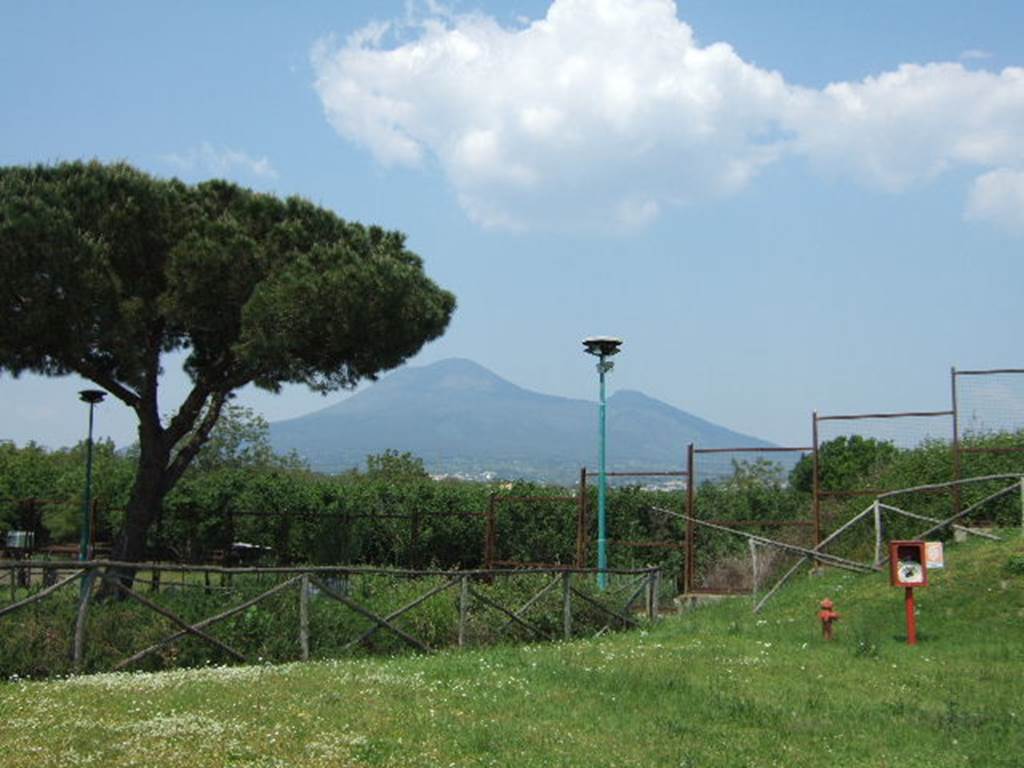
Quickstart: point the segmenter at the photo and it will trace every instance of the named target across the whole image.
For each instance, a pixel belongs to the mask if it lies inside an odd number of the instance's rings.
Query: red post
[[[917,640],[915,606],[914,592],[912,587],[905,587],[905,602],[907,629],[907,639],[908,645],[917,645]]]

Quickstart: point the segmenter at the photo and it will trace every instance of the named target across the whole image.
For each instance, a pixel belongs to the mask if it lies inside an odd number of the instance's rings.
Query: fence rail
[[[134,563],[110,560],[73,561],[35,560],[0,560],[0,572],[6,570],[13,585],[19,572],[29,569],[44,569],[53,574],[71,572],[33,594],[0,607],[0,619],[44,600],[70,584],[81,585],[73,625],[70,629],[70,654],[75,670],[83,670],[88,652],[88,621],[100,587],[109,594],[129,599],[173,623],[174,631],[116,661],[109,668],[115,671],[131,667],[150,655],[189,636],[210,645],[238,663],[251,661],[244,652],[207,632],[212,627],[278,594],[297,589],[299,605],[295,650],[297,659],[309,660],[311,637],[309,599],[314,590],[371,623],[343,647],[350,652],[381,631],[392,635],[417,652],[430,653],[436,650],[422,636],[398,623],[401,618],[430,599],[450,590],[458,593],[457,646],[467,646],[470,614],[474,611],[500,617],[499,637],[514,627],[525,630],[533,640],[554,640],[557,634],[537,624],[530,616],[543,597],[560,585],[559,617],[560,637],[566,639],[581,635],[579,627],[574,625],[574,606],[581,602],[604,617],[598,635],[615,626],[626,628],[640,625],[633,606],[645,595],[643,611],[648,621],[658,620],[660,573],[658,568],[608,569],[604,572],[627,580],[627,599],[613,591],[596,595],[580,589],[580,578],[597,575],[598,569],[563,567],[494,568],[459,571],[397,569],[346,566],[228,567],[213,565],[194,566],[168,563]],[[221,573],[233,576],[266,574],[285,579],[238,604],[198,620],[188,620],[151,597],[140,594],[124,570],[137,571],[157,570],[186,573]],[[416,597],[395,610],[383,611],[346,593],[332,580],[359,576],[388,576],[405,579],[442,577],[442,584],[426,585]],[[496,579],[521,577],[531,575],[551,577],[521,605],[505,605],[498,594],[487,594],[487,586]]]

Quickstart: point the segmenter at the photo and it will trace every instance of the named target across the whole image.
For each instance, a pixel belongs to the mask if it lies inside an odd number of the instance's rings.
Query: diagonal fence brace
[[[478,592],[469,586],[468,592],[478,601],[491,608],[500,612],[508,617],[510,621],[519,624],[536,635],[545,639],[553,639],[550,635],[531,623],[523,619],[503,606]]]
[[[286,589],[300,580],[302,576],[296,576],[281,583],[269,590],[217,615],[208,618],[191,625],[193,629],[200,630],[225,620]],[[146,656],[190,634],[187,630],[183,630],[166,637],[128,657],[118,662],[113,668],[116,672],[140,660]]]
[[[554,577],[550,582],[543,587],[516,611],[514,611],[515,615],[520,618],[524,617],[527,611],[556,586],[561,583],[563,576],[560,574]],[[511,618],[500,628],[499,632],[505,632],[516,622]]]
[[[87,569],[83,569],[77,571],[63,579],[33,595],[22,600],[0,608],[0,616],[10,613],[20,608],[41,600],[62,587],[74,581],[83,575]]]
[[[194,635],[222,649],[237,660],[244,662],[248,659],[242,654],[216,638],[206,633],[192,625],[173,612],[144,597],[123,584],[118,578],[105,578],[106,583],[111,584],[128,596],[167,618],[182,628],[186,633]]]
[[[573,587],[571,592],[582,599],[589,604],[609,615],[620,620],[625,623],[634,627],[639,627],[638,623],[630,617],[611,609],[584,593]]]
[[[453,578],[442,584],[433,588],[409,603],[384,617],[384,621],[391,622],[398,618],[405,613],[411,610],[435,595],[459,584],[460,578]],[[350,642],[345,646],[344,650],[351,650],[369,638],[379,630],[384,625],[377,623],[355,639]]]
[[[373,612],[331,588],[318,578],[310,575],[310,581],[326,594],[347,607],[383,627],[388,629],[409,644],[425,653],[431,653],[432,649],[424,643],[401,629],[385,618]]]
[[[823,552],[817,548],[811,549],[765,537],[747,533],[736,529],[667,510],[654,507],[669,514],[673,514],[691,521],[698,525],[746,538],[764,546],[770,546],[787,551],[840,568],[857,572],[866,573],[877,571],[877,567]]]
[[[942,522],[937,518],[913,513],[891,505],[880,503],[879,508],[913,519],[920,520],[926,522],[937,523]],[[961,531],[968,535],[971,535],[995,541],[1003,541],[1002,537],[965,526],[954,524],[950,524],[954,530]]]

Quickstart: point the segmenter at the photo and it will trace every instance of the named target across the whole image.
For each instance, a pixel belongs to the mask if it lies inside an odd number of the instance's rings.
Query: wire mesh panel
[[[954,473],[953,414],[953,410],[896,413],[814,416],[813,428],[815,448],[813,464],[793,480],[800,487],[809,486],[814,496],[817,541],[821,540],[872,505],[876,496],[892,490],[948,481]],[[927,516],[947,517],[956,503],[949,487],[916,495],[907,503],[914,508],[907,511]],[[864,560],[873,558],[874,535],[859,536],[849,531],[843,538],[844,555]]]
[[[681,588],[683,583],[684,517],[686,510],[686,488],[688,473],[682,470],[609,471],[606,476],[611,487],[607,498],[606,513],[609,564],[613,567],[626,568],[654,566],[661,568],[665,587],[674,584]],[[579,567],[596,565],[597,516],[596,488],[599,473],[584,469],[581,475],[583,488],[588,489],[579,530],[580,552]]]
[[[793,492],[790,479],[799,466],[810,461],[811,447],[701,448],[690,446],[690,466],[692,483],[688,506],[690,518],[687,528],[687,591],[697,593],[755,593],[760,585],[786,564],[788,557],[778,548],[752,541],[743,534],[804,546],[813,546],[812,501],[810,493]],[[696,521],[715,523],[736,532],[707,528]]]
[[[1002,434],[1020,434],[1024,429],[1024,369],[1007,369],[983,371],[958,371],[953,368],[958,432],[962,438]]]
[[[959,371],[954,368],[951,373],[957,436],[954,473],[956,479],[1024,472],[1024,369],[1004,369]],[[1012,524],[1018,516],[1015,501],[1005,498],[985,510],[985,521],[997,525]],[[994,491],[998,483],[973,483],[956,491],[955,502],[957,509],[965,508]]]
[[[957,454],[959,476],[968,477],[1005,472],[1014,472],[1024,469],[1024,370],[1008,369],[985,371],[959,371],[953,369],[953,390],[958,438]]]

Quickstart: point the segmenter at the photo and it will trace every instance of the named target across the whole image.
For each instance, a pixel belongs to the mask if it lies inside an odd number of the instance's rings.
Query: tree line
[[[194,463],[166,499],[146,541],[146,558],[198,563],[247,559],[274,564],[370,564],[403,567],[475,568],[483,566],[486,516],[495,495],[496,560],[573,564],[575,557],[578,501],[574,489],[518,481],[489,483],[430,478],[419,458],[396,450],[368,457],[365,470],[332,475],[314,472],[297,456],[277,456],[269,446],[267,422],[248,409],[230,405]],[[0,528],[36,531],[37,546],[78,540],[84,480],[84,444],[53,452],[32,444],[22,447],[0,444]],[[696,514],[703,519],[765,521],[760,534],[784,536],[771,522],[811,519],[812,457],[806,456],[788,473],[772,462],[735,462],[728,477],[703,483],[697,490]],[[823,444],[820,454],[822,488],[834,491],[903,487],[950,480],[952,460],[948,443],[928,441],[913,449],[900,449],[887,442],[853,435]],[[685,513],[685,491],[666,492],[626,486],[610,488],[608,509],[612,567],[659,565],[677,572],[683,557],[681,550],[638,545],[683,540],[684,521],[660,510]],[[94,447],[94,491],[97,538],[115,539],[131,493],[137,449],[118,451],[107,441]],[[1020,472],[1022,453],[968,454],[971,474]],[[727,556],[744,557],[744,542],[723,535],[701,534],[701,568]],[[908,510],[943,518],[949,513],[950,493],[918,495],[898,502]],[[823,506],[827,528],[833,528],[859,511],[871,499],[842,497]],[[1020,519],[1019,500],[1004,500],[988,513],[997,523],[1009,525]],[[976,437],[972,446],[1011,447],[1024,445],[1024,435]],[[594,540],[595,488],[588,499],[590,539]],[[979,497],[985,489],[964,489],[964,505]]]

